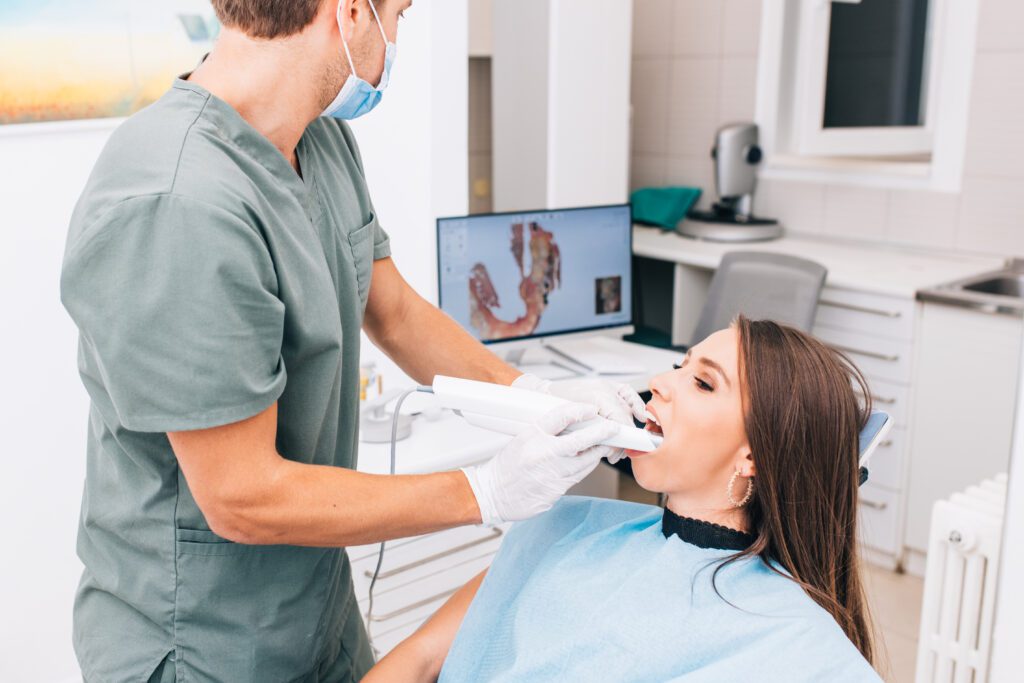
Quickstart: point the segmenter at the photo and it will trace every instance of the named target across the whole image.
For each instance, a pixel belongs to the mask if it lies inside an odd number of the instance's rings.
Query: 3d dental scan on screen
[[[506,341],[627,325],[632,322],[631,291],[631,247],[632,225],[629,205],[550,211],[484,215],[438,219],[440,307],[483,342]]]

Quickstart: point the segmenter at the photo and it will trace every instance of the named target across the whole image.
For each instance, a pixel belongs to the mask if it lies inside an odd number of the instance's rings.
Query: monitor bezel
[[[634,259],[633,249],[634,235],[633,231],[634,219],[631,202],[550,209],[542,209],[483,213],[438,217],[435,222],[435,252],[437,283],[438,308],[444,312],[442,288],[441,261],[441,245],[440,232],[442,221],[461,220],[488,217],[581,211],[599,209],[627,208],[629,215],[629,267],[630,291],[633,291]],[[635,302],[631,300],[629,304],[631,309],[630,321],[583,328],[576,328],[491,340],[480,340],[471,330],[465,330],[484,345],[496,345],[592,332],[631,327],[635,325],[637,314]]]

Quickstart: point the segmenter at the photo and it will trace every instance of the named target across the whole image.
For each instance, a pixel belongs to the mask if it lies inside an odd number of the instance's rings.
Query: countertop
[[[963,278],[969,277],[1002,267],[1005,261],[997,258],[921,251],[905,248],[792,236],[766,242],[733,244],[699,241],[655,228],[635,224],[633,253],[639,256],[711,269],[716,269],[722,256],[729,251],[759,251],[789,254],[818,262],[828,269],[826,286],[912,299],[918,291]]]

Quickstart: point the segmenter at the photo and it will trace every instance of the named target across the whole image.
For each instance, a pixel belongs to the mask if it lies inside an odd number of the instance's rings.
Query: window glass
[[[824,128],[884,127],[891,126],[923,126],[925,117],[929,0],[863,0],[856,4],[833,2],[830,26],[824,114]]]

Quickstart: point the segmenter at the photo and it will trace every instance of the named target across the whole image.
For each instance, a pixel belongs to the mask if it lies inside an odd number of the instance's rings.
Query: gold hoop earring
[[[751,500],[753,493],[753,482],[752,478],[747,478],[747,485],[744,497],[739,501],[735,500],[733,494],[733,490],[736,479],[740,476],[739,470],[735,470],[731,478],[727,487],[727,497],[729,502],[733,508],[739,508],[744,506]]]

